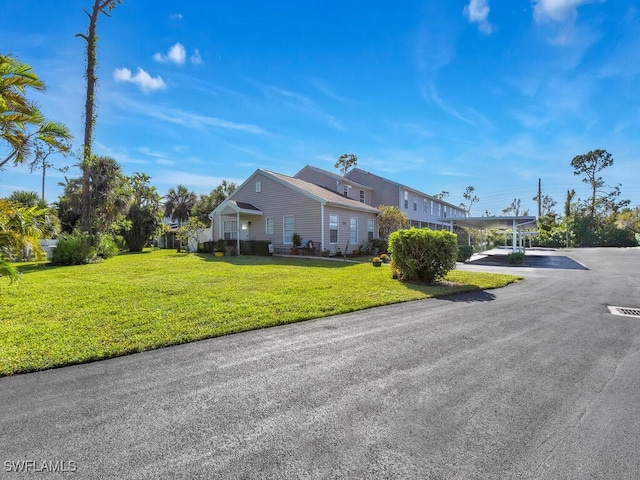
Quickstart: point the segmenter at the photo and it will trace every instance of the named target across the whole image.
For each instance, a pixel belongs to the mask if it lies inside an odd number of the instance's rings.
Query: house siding
[[[354,169],[347,173],[347,178],[358,183],[365,185],[371,188],[370,195],[370,205],[377,207],[381,205],[390,205],[397,206],[399,203],[399,186],[380,177],[368,174],[368,173],[358,169]]]
[[[374,220],[374,238],[378,238],[378,228],[377,215],[364,212],[360,212],[333,206],[325,206],[324,211],[325,232],[324,245],[324,249],[329,251],[334,255],[338,247],[343,254],[347,248],[349,253],[361,245],[366,246],[368,242],[367,220]],[[329,219],[331,215],[338,215],[338,238],[336,244],[330,243]],[[350,242],[350,222],[351,218],[356,218],[358,223],[357,242],[355,245]]]
[[[366,186],[358,184],[356,180],[351,180],[346,177],[337,176],[318,168],[312,167],[307,165],[301,170],[294,177],[323,187],[344,196],[344,186],[347,185],[347,197],[353,200],[360,201],[360,190],[364,191],[365,197],[364,203],[371,206],[371,190]]]
[[[433,197],[411,188],[406,187],[359,169],[355,169],[347,173],[348,177],[357,182],[372,187],[372,204],[376,206],[385,205],[396,206],[407,215],[411,225],[417,227],[427,227],[433,229],[451,228],[449,222],[438,221],[439,218],[444,217],[443,210],[445,206],[447,210],[447,217],[455,218],[467,216],[464,210],[449,203],[440,201]],[[405,208],[404,201],[406,191],[408,198],[408,204]],[[417,209],[414,211],[414,196],[417,197]],[[424,199],[427,199],[427,212],[424,211]],[[431,215],[431,203],[435,204]]]

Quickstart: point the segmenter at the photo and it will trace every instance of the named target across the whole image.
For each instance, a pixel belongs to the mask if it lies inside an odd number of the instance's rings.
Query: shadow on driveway
[[[466,263],[473,265],[501,266],[510,267],[521,267],[561,269],[574,270],[589,270],[585,266],[564,255],[551,255],[527,254],[523,264],[517,265],[509,264],[507,254],[490,254],[482,256],[476,259],[473,258]]]
[[[476,291],[478,292],[473,292],[462,294],[451,295],[449,296],[438,297],[438,300],[440,300],[457,303],[470,303],[487,302],[495,300],[495,295],[489,292],[485,291]]]

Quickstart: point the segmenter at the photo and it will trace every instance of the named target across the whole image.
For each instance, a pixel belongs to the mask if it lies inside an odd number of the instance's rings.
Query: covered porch
[[[222,203],[211,215],[211,236],[212,240],[216,241],[221,239],[226,240],[236,240],[236,248],[239,255],[240,252],[240,240],[249,240],[252,226],[256,224],[256,220],[261,218],[263,213],[260,209],[249,203],[230,200]]]

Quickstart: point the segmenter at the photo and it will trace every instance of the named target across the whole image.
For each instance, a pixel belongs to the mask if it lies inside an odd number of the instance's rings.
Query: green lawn
[[[366,262],[358,264],[336,261],[245,256],[216,258],[208,255],[178,254],[171,250],[159,250],[137,254],[124,254],[98,264],[68,267],[21,265],[20,280],[11,286],[6,278],[0,278],[0,376],[8,375],[91,361],[237,332],[348,312],[392,303],[504,286],[521,278],[514,276],[453,271],[446,279],[457,285],[439,286],[424,286],[405,284],[392,279],[388,265],[376,269]]]

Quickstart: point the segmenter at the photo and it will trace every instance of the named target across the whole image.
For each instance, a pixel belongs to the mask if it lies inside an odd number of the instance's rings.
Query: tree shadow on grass
[[[239,266],[251,267],[252,266],[279,265],[298,266],[302,268],[309,266],[323,268],[340,268],[356,266],[363,262],[354,262],[338,260],[329,260],[316,257],[294,256],[289,257],[283,256],[267,256],[253,255],[231,256],[216,257],[211,254],[196,253],[198,254],[193,254],[203,261],[213,263],[227,263]],[[186,254],[175,254],[171,257],[184,257]]]
[[[23,265],[14,265],[20,274],[27,274],[37,272],[47,271],[51,271],[60,268],[68,267],[69,266],[58,265],[54,265],[48,262],[42,263]]]

